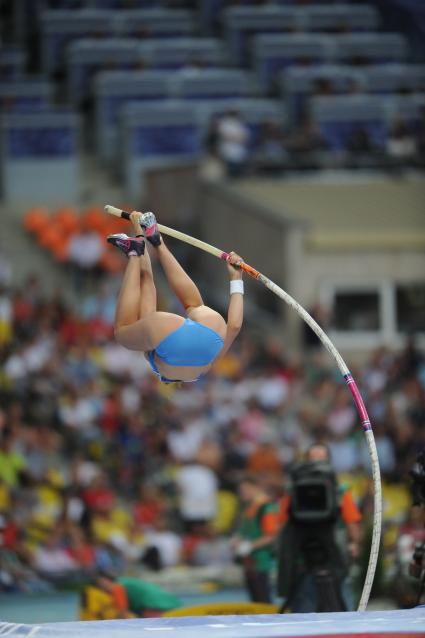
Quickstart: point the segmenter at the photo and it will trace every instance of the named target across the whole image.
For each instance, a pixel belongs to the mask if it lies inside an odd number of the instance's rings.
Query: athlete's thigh
[[[166,337],[182,325],[184,318],[175,314],[157,311],[153,312],[130,325],[119,328],[115,333],[115,337],[119,343],[129,349],[146,352],[153,350]]]
[[[202,324],[210,328],[219,334],[224,339],[226,335],[226,323],[223,317],[218,312],[207,306],[203,305],[196,307],[190,308],[187,313],[189,318]]]

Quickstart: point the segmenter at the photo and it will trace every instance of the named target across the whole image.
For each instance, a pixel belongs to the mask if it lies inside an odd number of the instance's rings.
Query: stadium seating
[[[196,21],[193,12],[188,10],[155,8],[140,10],[128,10],[120,12],[117,18],[117,27],[118,31],[122,37],[135,36],[141,35],[145,37],[165,37],[190,36],[195,34],[196,30]]]
[[[78,177],[79,119],[74,113],[46,112],[16,114],[5,116],[2,121],[2,157],[4,194],[6,199],[21,201],[48,201],[76,197],[78,192]]]
[[[27,79],[23,77],[13,82],[7,81],[0,82],[0,104],[3,111],[12,113],[37,111],[45,109],[50,105],[53,93],[53,85],[46,80]]]
[[[302,22],[302,13],[295,8],[270,4],[263,7],[241,6],[227,8],[223,13],[223,19],[224,33],[232,53],[239,64],[243,64],[247,51],[248,39],[250,35],[262,33],[279,33],[299,30]]]
[[[67,65],[68,97],[76,105],[80,104],[81,100],[89,95],[91,87],[91,81],[94,74],[103,69],[113,68],[118,69],[128,69],[135,68],[140,58],[138,39],[107,39],[99,40],[87,39],[77,40],[68,46],[66,55]]]
[[[283,121],[284,117],[283,107],[277,100],[247,99],[195,101],[168,100],[160,102],[154,101],[143,104],[129,103],[121,109],[120,128],[120,148],[124,155],[125,179],[127,195],[134,199],[140,196],[142,184],[143,172],[146,168],[169,162],[195,161],[203,155],[203,140],[212,116],[222,113],[230,108],[238,110],[251,131],[251,147],[255,149],[261,124],[268,119]]]
[[[222,43],[219,39],[209,38],[185,38],[170,38],[166,40],[151,39],[143,40],[140,44],[140,51],[143,59],[150,68],[159,69],[177,69],[195,62],[201,64],[206,68],[220,67],[226,65],[228,59]]]
[[[393,62],[401,62],[406,59],[408,50],[406,39],[401,34],[395,33],[350,33],[348,34],[338,34],[333,36],[332,40],[334,48],[333,59],[338,62],[378,64]]]
[[[391,93],[407,91],[423,91],[425,87],[425,65],[415,64],[388,64],[386,65],[372,65],[362,69],[365,81],[365,90],[369,92],[378,93]]]
[[[97,76],[95,84],[97,134],[97,147],[99,155],[102,159],[107,161],[112,160],[117,141],[117,127],[119,111],[126,102],[169,98],[217,100],[226,98],[251,97],[258,95],[259,91],[255,78],[247,72],[237,69],[205,69],[201,71],[194,69],[179,72],[165,71],[155,71],[103,72]]]
[[[0,82],[14,80],[22,76],[24,72],[25,62],[25,54],[23,50],[17,47],[11,47],[9,48],[2,48],[0,55]]]
[[[147,8],[154,8],[162,3],[157,0],[84,0],[86,4],[91,4],[89,5],[96,8],[111,9],[123,9],[140,8],[138,9]]]
[[[365,87],[366,83],[365,73],[361,70],[352,67],[347,65],[318,65],[311,67],[289,67],[281,72],[279,78],[279,84],[280,92],[286,102],[289,116],[292,122],[296,122],[300,117],[304,109],[306,98],[317,90],[318,86],[321,82],[326,82],[334,93],[344,93],[349,92],[350,86],[355,85],[361,87]]]
[[[317,31],[321,32],[344,31],[370,31],[378,28],[379,22],[377,10],[372,6],[366,5],[357,6],[352,4],[324,5],[311,5],[303,8],[271,4],[264,6],[244,6],[230,7],[223,12],[223,19],[225,34],[233,53],[236,57],[238,62],[242,64],[247,50],[246,44],[249,35],[264,33],[291,31]]]
[[[42,66],[45,72],[52,72],[58,70],[65,62],[65,47],[73,40],[85,37],[103,37],[116,35],[116,25],[111,11],[87,9],[76,10],[68,9],[44,11],[41,17],[41,42]]]
[[[357,95],[346,96],[314,97],[310,99],[311,114],[326,142],[330,149],[337,151],[345,149],[350,138],[356,129],[361,128],[366,130],[373,143],[378,147],[383,147],[387,132],[387,120],[384,105],[384,100],[379,96]]]
[[[297,64],[310,65],[328,62],[332,60],[334,49],[333,38],[327,35],[317,34],[262,34],[252,37],[253,45],[252,49],[255,67],[262,87],[266,90],[270,90],[279,70]]]
[[[406,122],[408,126],[415,127],[423,117],[423,113],[425,112],[425,93],[419,94],[385,96],[384,107],[387,119],[390,121],[400,117]]]
[[[379,16],[376,8],[372,5],[362,4],[358,5],[349,3],[327,4],[324,5],[312,3],[301,10],[304,19],[303,28],[309,31],[324,31],[328,32],[347,31],[370,31],[379,29]]]
[[[155,166],[157,162],[163,165],[170,161],[174,163],[177,159],[180,163],[186,159],[194,160],[201,156],[202,148],[202,141],[200,128],[196,120],[196,108],[187,102],[169,100],[158,102],[154,101],[143,104],[129,103],[123,107],[121,114],[119,147],[124,161],[126,190],[128,196],[137,199],[141,194],[143,170],[148,166]]]
[[[207,69],[197,70],[183,72],[173,75],[170,84],[170,94],[175,97],[190,99],[221,99],[225,97],[252,97],[259,94],[259,88],[254,75],[245,71],[238,69]]]
[[[139,101],[166,98],[169,93],[169,82],[173,72],[145,70],[147,71],[107,71],[99,73],[96,77],[94,82],[95,90],[96,134],[97,153],[103,161],[113,159],[117,143],[117,131],[119,111],[125,103],[131,100]]]

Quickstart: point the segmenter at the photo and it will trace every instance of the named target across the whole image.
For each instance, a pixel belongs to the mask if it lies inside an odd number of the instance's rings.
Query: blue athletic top
[[[216,332],[210,328],[200,323],[187,319],[182,325],[162,340],[154,350],[147,353],[148,359],[153,371],[160,377],[161,381],[168,382],[176,381],[167,379],[160,374],[154,359],[155,354],[163,361],[169,365],[178,366],[203,366],[208,365],[216,358],[223,346],[224,342],[223,338]]]

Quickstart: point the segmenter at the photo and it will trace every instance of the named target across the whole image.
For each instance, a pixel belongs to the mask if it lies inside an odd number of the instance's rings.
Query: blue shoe
[[[140,256],[144,254],[145,248],[145,241],[141,238],[137,238],[129,237],[123,233],[116,234],[108,235],[107,240],[108,242],[117,247],[128,257],[133,256]]]
[[[161,236],[159,232],[155,215],[151,212],[147,212],[143,213],[139,221],[144,233],[145,238],[154,246],[157,247],[161,244]]]

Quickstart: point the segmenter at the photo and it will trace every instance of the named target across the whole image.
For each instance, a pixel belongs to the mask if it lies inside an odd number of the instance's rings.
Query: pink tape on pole
[[[371,423],[364,403],[357,386],[351,374],[345,374],[344,377],[350,391],[352,395],[358,411],[362,421],[362,426],[364,431],[368,431],[372,429]]]

